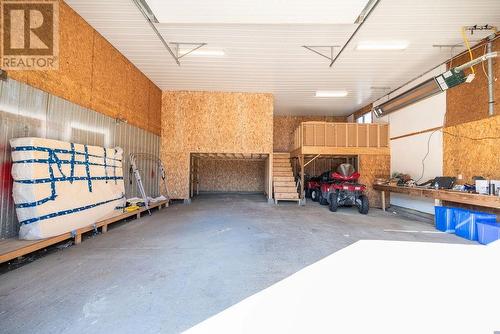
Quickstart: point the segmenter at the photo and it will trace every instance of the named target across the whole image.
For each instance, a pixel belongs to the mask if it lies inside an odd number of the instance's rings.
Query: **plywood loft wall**
[[[8,76],[87,108],[97,111],[110,117],[122,119],[133,125],[158,135],[160,134],[161,90],[105,39],[63,1],[60,1],[60,70],[48,71],[8,71]]]
[[[189,177],[190,153],[260,153],[271,154],[273,149],[273,96],[269,94],[206,92],[190,92],[186,91],[176,92],[164,91],[162,105],[162,159],[168,174],[168,184],[171,197],[175,199],[189,199]]]
[[[275,116],[273,119],[274,134],[273,141],[274,152],[290,152],[293,141],[293,134],[296,128],[303,122],[314,121],[337,122],[346,122],[346,117],[340,116],[341,117],[331,116]]]
[[[207,160],[201,159],[199,167],[199,192],[265,192],[265,161],[229,160]]]
[[[372,186],[377,178],[382,178],[386,179],[390,177],[390,161],[391,157],[388,155],[359,155],[358,158],[359,173],[361,174],[360,182],[368,187],[366,192],[369,199],[370,207],[381,208],[382,205],[381,200],[381,196],[380,192],[373,190]]]

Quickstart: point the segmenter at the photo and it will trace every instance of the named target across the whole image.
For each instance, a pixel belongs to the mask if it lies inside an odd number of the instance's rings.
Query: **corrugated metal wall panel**
[[[11,159],[9,140],[13,138],[32,136],[98,146],[123,148],[125,156],[124,172],[126,193],[127,197],[139,196],[134,178],[129,184],[129,153],[147,153],[159,156],[159,137],[146,131],[98,113],[16,81],[9,79],[0,83],[0,229],[0,239],[18,236],[18,224],[12,198],[12,180],[10,175]],[[158,172],[156,167],[151,161],[139,159],[138,164],[147,194],[151,196],[159,196]]]

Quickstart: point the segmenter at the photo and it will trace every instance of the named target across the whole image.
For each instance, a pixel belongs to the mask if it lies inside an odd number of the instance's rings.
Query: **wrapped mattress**
[[[47,139],[37,138],[19,138],[10,140],[12,151],[12,175],[14,180],[13,195],[17,216],[20,223],[19,239],[32,240],[41,239],[73,231],[79,228],[90,225],[115,214],[123,207],[125,203],[122,161],[123,152],[121,148],[106,149],[102,147],[82,145]]]

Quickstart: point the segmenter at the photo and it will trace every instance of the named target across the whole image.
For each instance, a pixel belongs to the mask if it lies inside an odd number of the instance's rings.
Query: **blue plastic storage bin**
[[[461,237],[474,241],[478,241],[477,226],[478,223],[496,223],[496,215],[486,213],[460,209],[455,209],[455,234]]]
[[[495,222],[478,222],[477,224],[478,242],[485,245],[500,239],[500,224]]]
[[[448,233],[455,233],[455,217],[454,208],[447,207],[441,206],[435,206],[435,225],[436,229]]]

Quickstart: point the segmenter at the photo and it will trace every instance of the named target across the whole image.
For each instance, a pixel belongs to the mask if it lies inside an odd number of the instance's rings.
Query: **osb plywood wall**
[[[346,122],[346,117],[324,116],[275,116],[273,120],[274,133],[273,142],[274,152],[289,152],[291,149],[293,138],[293,133],[300,123],[310,121],[342,122]]]
[[[386,155],[360,155],[358,162],[359,168],[359,173],[361,174],[360,183],[367,185],[367,195],[369,199],[370,207],[381,208],[381,196],[380,192],[373,190],[372,186],[376,178],[382,178],[386,179],[390,177],[390,156]],[[389,203],[389,199],[387,199],[387,203]]]
[[[472,183],[472,177],[478,175],[499,180],[500,176],[500,115],[499,105],[496,101],[494,107],[496,116],[490,117],[488,113],[488,99],[487,78],[480,64],[475,69],[475,80],[468,84],[464,84],[447,91],[447,106],[443,139],[443,171],[444,175],[454,176],[463,175],[462,183]],[[497,102],[500,94],[500,86],[497,79],[500,74],[500,63],[499,59],[493,59],[494,87],[494,95]],[[470,60],[468,53],[448,64],[448,66],[455,67]],[[484,47],[480,47],[472,53],[474,58],[482,55],[485,51]],[[500,51],[500,39],[493,42],[493,51]]]
[[[201,159],[199,166],[199,191],[204,192],[265,192],[265,161],[228,160],[207,160]]]
[[[444,159],[443,170],[445,175],[455,176],[462,174],[464,179],[461,181],[469,183],[472,182],[472,177],[477,175],[492,179],[500,179],[500,115],[486,118],[476,121],[444,128],[443,142],[444,148],[443,153]]]
[[[131,124],[156,134],[160,134],[161,90],[152,82],[95,30],[63,1],[60,1],[60,66],[59,70],[49,71],[8,71],[9,77],[63,98],[82,106],[112,117],[126,120]]]
[[[272,153],[273,147],[273,96],[268,94],[206,92],[174,92],[164,91],[162,102],[162,159],[168,174],[169,191],[172,198],[181,199],[189,199],[189,165],[190,153]]]
[[[335,170],[341,163],[346,163],[346,159],[342,158],[318,158],[309,163],[305,168],[305,174],[311,176],[318,176],[327,171]],[[299,168],[297,164],[297,176]],[[310,159],[306,158],[306,162]]]
[[[482,119],[488,117],[488,99],[487,78],[483,70],[482,65],[486,70],[487,64],[483,63],[475,66],[475,78],[471,83],[458,86],[446,91],[447,97],[447,103],[446,122],[445,126],[451,126]],[[495,79],[494,90],[494,95],[496,98],[495,108],[498,115],[499,109],[500,86],[499,81]],[[471,60],[467,52],[464,55],[454,60],[448,66],[455,67]],[[495,78],[500,76],[500,60],[497,58],[493,58],[493,70]],[[473,57],[477,58],[485,53],[485,47],[480,47],[473,51]],[[493,42],[493,51],[500,51],[500,39]],[[472,70],[466,70],[468,74]]]

